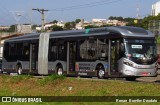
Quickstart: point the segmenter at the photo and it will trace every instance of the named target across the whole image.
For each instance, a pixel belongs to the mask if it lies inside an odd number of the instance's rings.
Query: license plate
[[[142,72],[141,75],[144,76],[149,76],[151,74],[148,72]]]

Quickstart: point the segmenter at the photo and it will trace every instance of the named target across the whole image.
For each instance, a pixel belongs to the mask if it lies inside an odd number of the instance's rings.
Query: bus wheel
[[[100,69],[99,71],[98,69],[98,77],[99,79],[103,79],[104,77],[104,73],[105,75],[104,69]]]
[[[62,66],[58,66],[57,69],[57,74],[59,75],[63,75],[63,70]]]
[[[21,66],[17,66],[17,74],[20,75],[22,74],[22,67]]]
[[[135,81],[136,79],[136,77],[126,77],[126,80],[129,81]]]

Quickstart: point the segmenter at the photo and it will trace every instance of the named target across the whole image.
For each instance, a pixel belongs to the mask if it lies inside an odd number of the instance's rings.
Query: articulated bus
[[[137,77],[152,77],[157,76],[157,60],[156,43],[155,36],[151,32],[141,28],[136,27],[122,26],[117,26],[113,27],[108,27],[78,30],[64,31],[45,33],[39,33],[29,34],[9,39],[4,42],[3,61],[2,68],[4,73],[8,73],[26,74],[30,74],[47,75],[55,73],[59,75],[74,76],[79,76],[104,78],[116,78],[121,77],[126,78],[126,80],[134,81]]]

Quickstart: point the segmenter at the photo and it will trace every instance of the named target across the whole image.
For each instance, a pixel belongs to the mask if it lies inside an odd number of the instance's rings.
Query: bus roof
[[[90,36],[106,35],[110,35],[110,34],[114,35],[118,35],[124,37],[155,37],[155,35],[149,31],[142,28],[129,26],[113,26],[109,27],[95,28],[88,29],[76,30],[62,31],[58,31],[49,33],[51,38],[58,38],[73,37]],[[38,39],[40,34],[41,33],[31,33],[33,34],[28,34],[21,36],[11,38],[7,40],[6,41],[6,42],[15,41],[29,40]]]

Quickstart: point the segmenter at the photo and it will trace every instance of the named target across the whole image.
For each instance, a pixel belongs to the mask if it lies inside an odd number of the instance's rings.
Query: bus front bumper
[[[154,77],[158,75],[157,68],[147,69],[137,69],[133,68],[135,69],[131,68],[133,69],[127,69],[123,70],[122,74],[126,76],[131,76],[144,77]]]

